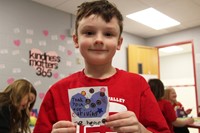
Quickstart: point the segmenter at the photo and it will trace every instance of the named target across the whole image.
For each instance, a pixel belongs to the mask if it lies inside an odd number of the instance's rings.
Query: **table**
[[[187,125],[188,127],[193,128],[199,128],[200,130],[200,117],[194,117],[194,123],[192,124]]]

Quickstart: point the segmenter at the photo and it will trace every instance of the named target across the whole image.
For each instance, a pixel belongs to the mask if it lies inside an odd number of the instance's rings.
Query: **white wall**
[[[75,17],[70,14],[27,0],[0,0],[0,14],[1,18],[0,25],[0,78],[1,83],[0,86],[0,91],[4,89],[11,81],[16,79],[23,78],[27,79],[33,84],[37,91],[38,96],[34,108],[39,109],[41,103],[43,99],[46,92],[52,84],[56,82],[62,78],[69,75],[74,72],[81,70],[84,66],[83,62],[77,64],[77,59],[80,55],[74,47],[72,40],[72,38],[69,33],[74,24]],[[36,75],[36,71],[33,67],[29,65],[29,52],[32,48],[36,48],[44,52],[54,51],[61,57],[61,61],[58,65],[58,69],[52,70],[53,76],[51,77],[45,77]],[[114,66],[127,71],[127,46],[130,44],[145,44],[145,40],[142,38],[124,32],[122,35],[124,39],[121,50],[117,52],[113,60],[113,64]],[[17,47],[13,42],[15,39],[20,40],[21,43]],[[48,30],[48,35],[43,35],[43,30]],[[67,38],[63,39],[60,39],[60,35],[63,35]]]
[[[188,116],[197,117],[197,105],[196,98],[197,100],[196,93],[194,83],[194,75],[192,57],[192,53],[182,53],[184,54],[179,54],[167,56],[161,56],[160,59],[160,77],[163,82],[165,86],[173,86],[177,94],[177,100],[182,103],[185,109],[193,108],[192,109],[192,111],[190,115]],[[191,129],[192,128],[189,129],[191,133],[198,133],[198,130],[196,129]]]
[[[172,79],[170,80],[176,79],[188,78],[194,78],[193,66],[192,57],[191,53],[183,53],[185,54],[180,54],[168,56],[164,56],[160,57],[160,74],[162,79]],[[178,84],[180,83],[179,81]],[[193,82],[194,84],[194,81]]]
[[[156,37],[151,37],[153,38],[146,39],[148,45],[151,46],[158,46],[170,44],[181,42],[188,41],[193,41],[194,47],[195,60],[196,76],[197,96],[198,94],[197,100],[198,98],[198,103],[200,106],[200,63],[199,59],[200,55],[200,36],[199,38],[200,32],[200,26],[186,30],[182,30],[184,31],[177,32],[170,34],[160,36]]]

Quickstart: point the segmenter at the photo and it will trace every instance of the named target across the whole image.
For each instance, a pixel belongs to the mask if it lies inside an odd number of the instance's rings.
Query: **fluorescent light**
[[[163,29],[178,25],[181,23],[169,17],[153,8],[149,8],[132,14],[127,15],[126,17],[127,17],[133,20],[143,24],[157,30]]]
[[[164,48],[159,48],[159,51],[167,53],[171,53],[181,51],[183,50],[183,48],[178,46],[172,46]]]

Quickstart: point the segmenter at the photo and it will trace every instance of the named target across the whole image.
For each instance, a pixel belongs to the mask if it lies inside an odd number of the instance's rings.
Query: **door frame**
[[[185,44],[189,43],[191,44],[191,48],[192,52],[191,51],[192,57],[193,68],[194,78],[194,85],[195,89],[196,101],[197,116],[200,112],[198,108],[199,107],[198,100],[198,94],[196,80],[196,68],[195,63],[196,65],[195,60],[194,48],[194,44],[193,40],[189,40],[187,41],[177,42],[175,43],[167,44],[156,46],[157,49],[158,47],[158,51],[160,47],[161,48],[172,46],[176,46]],[[160,77],[160,60],[159,51],[158,54],[158,65],[159,73],[158,77]]]

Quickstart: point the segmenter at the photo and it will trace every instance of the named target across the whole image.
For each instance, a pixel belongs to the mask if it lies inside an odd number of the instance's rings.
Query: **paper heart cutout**
[[[53,76],[56,80],[59,76],[59,74],[58,73],[54,73]]]
[[[43,30],[43,32],[44,36],[48,36],[49,33],[48,30]]]
[[[70,55],[68,56],[72,55],[72,51],[71,50],[67,50],[67,55]]]
[[[63,40],[64,40],[66,36],[64,35],[60,35],[60,39]]]
[[[15,46],[20,46],[21,42],[20,40],[14,40],[13,42]]]
[[[39,98],[42,99],[44,98],[45,94],[46,93],[39,93]]]
[[[7,81],[8,84],[10,84],[14,82],[14,78],[8,78]]]
[[[47,65],[42,65],[43,71],[47,72],[51,72],[53,69],[57,69],[58,65],[55,65],[59,62],[57,58],[58,57],[57,53],[55,51],[51,51],[44,53],[38,49],[33,48],[32,50],[31,48],[31,53],[39,55],[42,55],[37,57],[39,58],[37,58],[36,58],[33,56],[30,57],[34,57],[29,59],[36,61],[34,62],[45,62],[46,64]],[[36,69],[39,67],[36,65],[31,65]],[[51,60],[48,58],[52,57],[50,58],[54,60]],[[49,65],[49,67],[44,67],[48,65]],[[38,57],[42,57],[40,58]]]
[[[108,99],[104,92],[97,92],[92,95],[91,98],[85,97],[83,91],[82,95],[81,93],[78,93],[72,96],[70,103],[71,108],[76,115],[81,118],[85,118],[102,117],[106,112],[107,104],[107,99]]]

